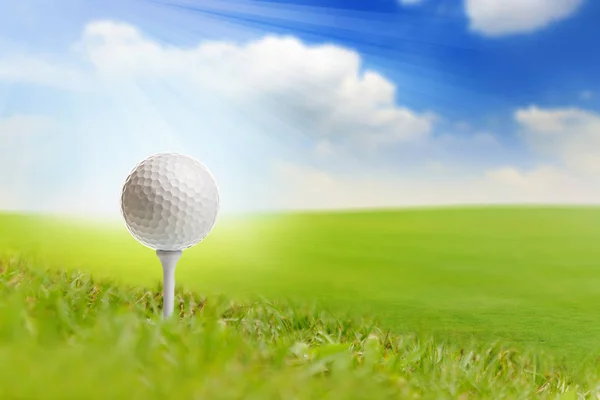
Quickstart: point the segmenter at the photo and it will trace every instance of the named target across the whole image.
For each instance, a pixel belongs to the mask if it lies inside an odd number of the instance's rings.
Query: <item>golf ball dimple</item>
[[[158,153],[139,163],[128,176],[123,187],[121,197],[121,212],[130,233],[142,244],[156,250],[176,251],[188,248],[198,243],[209,234],[215,223],[219,208],[219,198],[218,189],[212,176],[205,166],[198,161],[188,156],[175,153]]]

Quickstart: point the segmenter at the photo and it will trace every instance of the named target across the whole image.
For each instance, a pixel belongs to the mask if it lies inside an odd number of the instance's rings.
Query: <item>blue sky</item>
[[[249,211],[261,209],[368,207],[468,203],[600,203],[600,69],[600,52],[595,51],[600,33],[600,3],[590,0],[492,0],[260,1],[124,0],[120,1],[36,0],[27,2],[5,2],[0,13],[0,175],[0,208],[98,214],[117,213],[118,191],[128,171],[140,159],[157,151],[181,151],[203,160],[214,173],[222,190],[224,211]]]

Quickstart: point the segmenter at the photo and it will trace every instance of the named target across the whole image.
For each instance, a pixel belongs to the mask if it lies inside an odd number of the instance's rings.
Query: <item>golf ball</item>
[[[176,251],[188,248],[198,243],[208,235],[215,223],[219,208],[219,194],[215,181],[206,167],[195,159],[185,155],[174,153],[160,153],[151,156],[138,164],[128,176],[123,187],[121,197],[121,212],[128,230],[140,243],[155,250]]]

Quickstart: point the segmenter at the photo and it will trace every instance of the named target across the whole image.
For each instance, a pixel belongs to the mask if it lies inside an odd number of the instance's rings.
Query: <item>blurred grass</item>
[[[334,311],[350,310],[357,315],[369,314],[381,321],[381,326],[400,333],[413,332],[432,335],[438,340],[459,343],[482,343],[501,339],[522,349],[537,349],[564,357],[576,363],[600,353],[600,316],[596,308],[600,301],[600,208],[491,207],[344,213],[296,214],[222,218],[213,233],[202,243],[184,253],[177,270],[178,285],[210,295],[224,293],[231,297],[242,299],[257,293],[269,298],[316,302]],[[38,265],[62,268],[78,268],[131,284],[152,285],[161,279],[161,269],[153,252],[134,241],[120,222],[95,223],[42,216],[0,215],[0,249],[17,252]]]
[[[161,291],[121,285],[109,280],[100,280],[79,271],[45,271],[16,256],[5,255],[0,268],[0,399],[162,399],[166,398],[211,399],[365,399],[408,398],[435,399],[559,399],[598,398],[599,363],[589,363],[568,367],[556,362],[551,355],[525,353],[497,345],[481,344],[471,347],[444,344],[425,337],[395,334],[381,329],[368,320],[351,317],[337,319],[315,307],[286,302],[253,301],[233,302],[221,297],[203,297],[191,292],[177,290],[176,302],[179,318],[165,321],[160,318]]]

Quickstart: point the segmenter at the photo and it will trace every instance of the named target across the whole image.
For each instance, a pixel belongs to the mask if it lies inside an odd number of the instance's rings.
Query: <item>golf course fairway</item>
[[[177,286],[206,294],[221,293],[231,297],[258,295],[272,299],[292,299],[304,302],[314,302],[339,312],[372,315],[385,329],[431,335],[442,340],[459,341],[501,341],[523,348],[538,349],[575,360],[600,353],[600,207],[474,207],[470,208],[416,209],[335,213],[302,213],[221,218],[208,238],[197,246],[185,251],[176,271]],[[35,266],[89,271],[96,277],[111,278],[133,285],[156,285],[161,280],[162,270],[154,252],[134,241],[120,221],[94,222],[57,217],[0,213],[0,256],[22,258]]]

